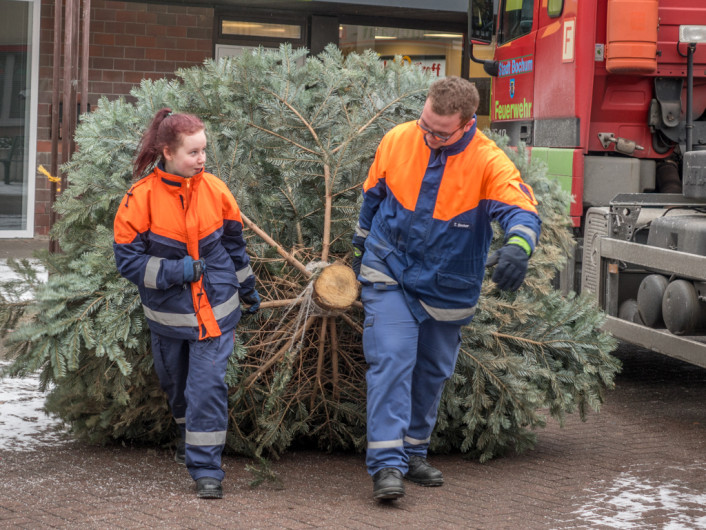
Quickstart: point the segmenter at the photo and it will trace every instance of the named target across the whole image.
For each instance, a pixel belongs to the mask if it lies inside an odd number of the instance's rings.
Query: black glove
[[[351,266],[356,275],[356,277],[359,276],[362,262],[362,257],[365,250],[364,247],[353,245],[353,256]]]
[[[183,265],[183,279],[184,283],[195,282],[200,279],[205,268],[205,263],[202,259],[198,260],[194,260],[191,256],[187,255],[182,261]]]
[[[493,272],[492,279],[501,290],[516,291],[521,285],[525,277],[527,271],[529,256],[523,247],[515,244],[511,243],[503,246],[487,259],[486,268],[498,264]]]
[[[241,293],[240,296],[241,301],[250,306],[247,310],[243,310],[243,313],[248,314],[254,314],[259,310],[261,299],[258,293],[255,289],[253,289],[246,294]]]

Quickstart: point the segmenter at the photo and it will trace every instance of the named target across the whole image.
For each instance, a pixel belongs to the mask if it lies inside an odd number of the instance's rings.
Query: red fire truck
[[[472,58],[492,77],[491,128],[509,137],[512,146],[524,141],[532,156],[547,163],[550,175],[575,196],[570,210],[578,245],[561,277],[562,288],[592,292],[608,316],[605,328],[619,338],[706,368],[706,0],[470,0],[468,16]],[[496,43],[493,60],[474,59],[472,44]]]

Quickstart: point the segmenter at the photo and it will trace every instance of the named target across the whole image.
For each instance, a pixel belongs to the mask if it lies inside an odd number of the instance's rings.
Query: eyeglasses
[[[430,134],[434,138],[439,141],[443,142],[447,142],[450,138],[454,136],[454,134],[463,128],[468,124],[466,123],[463,124],[448,135],[442,135],[433,131],[429,129],[421,123],[421,117],[416,123],[420,130],[426,134]]]

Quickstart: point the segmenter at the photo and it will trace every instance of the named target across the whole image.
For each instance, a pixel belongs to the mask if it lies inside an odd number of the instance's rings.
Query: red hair
[[[168,148],[173,151],[177,150],[181,144],[183,135],[191,135],[205,129],[204,123],[196,115],[181,113],[174,113],[168,108],[163,108],[157,112],[149,126],[144,133],[140,142],[137,155],[133,164],[133,176],[140,179],[147,169],[151,167],[161,159],[165,148]]]

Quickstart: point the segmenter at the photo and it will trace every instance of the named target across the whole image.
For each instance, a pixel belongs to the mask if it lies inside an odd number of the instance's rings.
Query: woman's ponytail
[[[142,177],[147,169],[151,167],[161,158],[163,146],[159,146],[157,142],[159,128],[163,121],[172,114],[171,108],[163,108],[157,112],[149,126],[144,133],[140,142],[137,155],[133,164],[133,176],[136,180]]]

